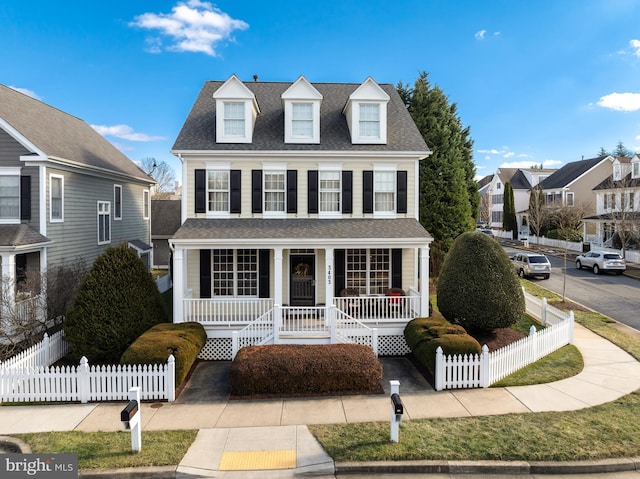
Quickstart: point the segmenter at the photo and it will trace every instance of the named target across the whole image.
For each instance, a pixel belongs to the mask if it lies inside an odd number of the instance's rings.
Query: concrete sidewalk
[[[335,465],[304,426],[310,424],[389,421],[390,405],[388,394],[370,396],[349,396],[303,399],[290,399],[239,401],[216,400],[212,402],[192,404],[164,403],[143,403],[141,410],[143,430],[199,429],[197,437],[178,468],[166,472],[172,477],[191,475],[209,477],[253,477],[249,471],[260,471],[260,477],[292,477],[296,474],[333,475],[336,468],[345,471],[348,465]],[[543,385],[436,392],[428,386],[420,392],[413,385],[407,392],[400,383],[400,391],[405,407],[404,420],[437,417],[464,417],[516,413],[575,410],[612,401],[640,388],[640,363],[618,347],[581,326],[575,325],[575,343],[584,357],[585,367],[578,376]],[[122,429],[118,414],[125,403],[98,403],[100,404],[0,407],[0,435],[48,431],[113,431]],[[446,465],[438,463],[438,471],[455,470],[462,474],[463,467],[445,461]],[[635,468],[635,462],[631,460],[615,461],[615,467]],[[525,464],[519,467],[530,470],[531,465]],[[398,468],[406,463],[392,463]],[[153,477],[162,477],[159,470]]]

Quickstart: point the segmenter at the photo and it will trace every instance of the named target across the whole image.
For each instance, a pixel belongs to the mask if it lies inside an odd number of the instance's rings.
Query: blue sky
[[[611,151],[620,140],[630,150],[640,152],[640,2],[633,0],[501,0],[402,0],[388,1],[324,0],[220,1],[214,4],[198,0],[147,1],[3,0],[0,5],[0,83],[19,89],[90,124],[134,161],[152,156],[175,167],[179,180],[180,163],[169,151],[204,81],[225,80],[234,73],[247,82],[257,73],[261,81],[294,81],[302,74],[311,82],[361,82],[371,75],[378,83],[413,83],[421,71],[428,71],[430,83],[439,86],[456,105],[463,125],[470,127],[478,176],[489,174],[500,166],[529,166],[536,163],[555,168],[567,162],[596,156],[601,146]]]

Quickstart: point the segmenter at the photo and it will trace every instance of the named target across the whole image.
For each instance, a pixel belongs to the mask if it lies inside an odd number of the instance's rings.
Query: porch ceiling
[[[338,245],[347,243],[362,244],[374,244],[423,246],[433,240],[431,236],[415,218],[391,219],[270,219],[241,218],[237,219],[187,219],[172,239],[173,244],[185,245],[210,241],[214,243],[275,244],[294,246],[303,244],[308,245],[314,243]]]

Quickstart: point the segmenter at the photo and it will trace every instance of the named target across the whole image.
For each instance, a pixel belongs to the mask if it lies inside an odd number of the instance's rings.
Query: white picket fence
[[[165,364],[147,365],[89,365],[87,359],[83,357],[78,366],[50,366],[67,354],[68,347],[63,338],[65,334],[61,331],[49,337],[45,334],[43,341],[4,362],[0,363],[0,402],[67,401],[78,401],[83,403],[94,401],[127,400],[130,387],[141,387],[142,399],[149,400],[166,400],[170,402],[175,401],[175,358],[171,354]]]
[[[525,292],[525,300],[527,313],[549,326],[539,331],[532,325],[529,336],[496,351],[490,352],[485,344],[481,354],[457,355],[445,356],[440,346],[436,351],[435,374],[435,389],[439,391],[446,389],[486,387],[568,344],[572,344],[574,336],[574,316],[572,311],[567,313],[548,305],[545,298],[541,301]]]

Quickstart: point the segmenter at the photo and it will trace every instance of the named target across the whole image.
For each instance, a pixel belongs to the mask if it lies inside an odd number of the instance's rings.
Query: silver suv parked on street
[[[521,278],[530,277],[541,277],[544,279],[549,279],[551,271],[551,266],[549,260],[545,255],[537,253],[517,253],[512,258],[514,269]]]

